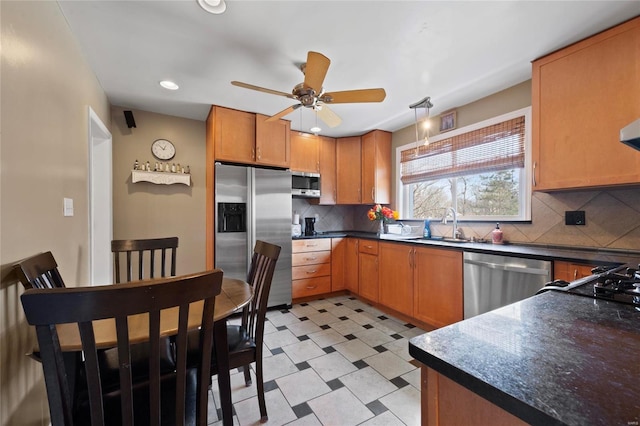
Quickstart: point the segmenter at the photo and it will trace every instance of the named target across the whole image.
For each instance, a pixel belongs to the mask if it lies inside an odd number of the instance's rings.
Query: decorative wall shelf
[[[168,185],[173,184],[183,184],[189,186],[191,183],[190,174],[163,172],[156,172],[136,170],[132,170],[132,183],[145,182]]]

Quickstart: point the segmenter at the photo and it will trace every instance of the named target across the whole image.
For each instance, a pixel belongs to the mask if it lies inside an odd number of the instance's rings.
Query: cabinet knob
[[[308,271],[305,273],[309,274],[313,274],[317,273],[317,270],[310,270],[312,271]]]
[[[317,260],[317,257],[306,257],[305,260],[309,261],[313,260]]]
[[[310,287],[309,285],[305,287],[310,290],[317,288],[317,285],[311,286]]]

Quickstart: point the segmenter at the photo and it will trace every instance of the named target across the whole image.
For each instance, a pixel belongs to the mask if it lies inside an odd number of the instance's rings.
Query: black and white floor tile
[[[290,309],[268,311],[265,329],[265,354],[263,358],[266,402],[269,420],[266,425],[334,425],[338,426],[361,425],[420,425],[420,370],[407,351],[409,339],[425,331],[396,319],[351,296],[340,296],[293,305]],[[234,425],[259,425],[260,421],[255,385],[245,387],[243,375],[240,371],[233,371],[231,377],[234,411]],[[221,424],[216,378],[214,377],[209,403],[209,423],[215,425]]]

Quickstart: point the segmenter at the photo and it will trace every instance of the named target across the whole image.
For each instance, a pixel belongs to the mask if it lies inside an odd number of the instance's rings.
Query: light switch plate
[[[74,214],[73,199],[69,198],[64,198],[63,201],[63,215],[66,217],[74,216]]]

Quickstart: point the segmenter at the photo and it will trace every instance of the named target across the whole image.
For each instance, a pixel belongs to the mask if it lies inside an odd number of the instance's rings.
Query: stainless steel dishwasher
[[[464,288],[464,319],[469,318],[532,296],[549,281],[551,281],[551,262],[540,260],[471,252],[463,252],[464,268],[463,272]]]

